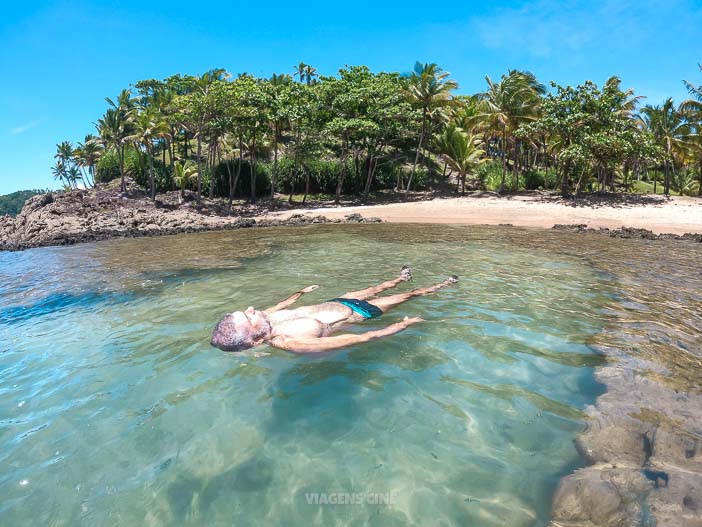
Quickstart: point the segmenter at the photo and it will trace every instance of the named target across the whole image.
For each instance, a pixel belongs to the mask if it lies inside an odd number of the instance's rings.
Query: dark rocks
[[[159,195],[157,200],[151,201],[145,193],[128,182],[128,190],[124,193],[119,192],[118,187],[112,184],[104,185],[88,190],[78,190],[62,193],[38,195],[28,199],[18,217],[5,216],[0,218],[0,250],[16,250],[51,245],[64,245],[120,237],[156,236],[201,231],[246,228],[262,226],[301,225],[332,223],[361,223],[382,221],[377,218],[365,218],[358,214],[351,215],[343,220],[330,220],[324,216],[313,216],[294,214],[287,219],[255,219],[267,214],[269,210],[265,206],[245,204],[230,209],[224,200],[208,200],[204,198],[198,203],[195,194],[186,190],[184,197],[179,191]]]
[[[618,229],[600,228],[598,229],[590,228],[585,224],[556,224],[551,228],[554,230],[574,232],[583,232],[600,234],[604,234],[612,237],[626,239],[643,239],[654,240],[669,239],[702,242],[702,234],[690,233],[679,235],[667,233],[657,234],[645,229],[622,227]]]
[[[344,219],[344,223],[371,223],[382,222],[381,218],[374,217],[368,218],[364,218],[361,214],[357,213],[351,213],[353,214],[346,215]]]

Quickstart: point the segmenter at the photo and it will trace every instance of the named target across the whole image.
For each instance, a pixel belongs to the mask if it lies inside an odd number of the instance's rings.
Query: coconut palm
[[[441,153],[449,166],[458,173],[462,193],[465,193],[466,176],[476,167],[485,161],[484,157],[485,151],[479,147],[482,140],[481,136],[477,134],[468,133],[453,124],[449,124],[441,135],[438,143],[442,149]]]
[[[674,152],[685,146],[684,137],[689,129],[688,124],[685,120],[683,115],[674,104],[672,98],[668,98],[662,105],[646,105],[641,110],[641,117],[644,124],[653,135],[656,141],[663,149],[666,155],[664,162],[664,194],[668,196],[670,189],[670,180],[671,170],[675,171],[674,162]]]
[[[683,81],[691,96],[681,104],[681,109],[685,112],[686,118],[690,126],[690,133],[689,140],[693,156],[696,160],[699,166],[699,175],[698,196],[702,196],[702,85],[697,86],[687,81]],[[699,68],[702,72],[702,63]]]
[[[78,165],[82,168],[87,169],[87,174],[91,177],[84,176],[83,180],[90,186],[94,186],[97,172],[97,164],[102,153],[102,148],[98,138],[91,134],[85,136],[83,143],[79,142],[74,152],[74,156]]]
[[[507,166],[507,160],[508,140],[512,133],[522,124],[538,117],[539,107],[541,97],[546,91],[545,86],[539,83],[532,73],[515,70],[509,70],[507,74],[502,76],[500,81],[495,84],[489,76],[485,77],[488,87],[486,91],[479,94],[478,96],[482,102],[483,110],[483,116],[495,134],[499,135],[502,164],[502,177],[500,190],[504,192]],[[515,144],[514,163],[516,177],[516,142]]]
[[[183,199],[185,194],[185,189],[194,182],[197,181],[198,172],[197,165],[190,161],[175,163],[174,168],[174,174],[173,178],[175,182],[181,190],[181,199]]]
[[[131,90],[126,89],[121,91],[115,102],[109,98],[105,99],[110,106],[103,117],[99,119],[96,126],[103,145],[107,148],[114,148],[118,155],[121,183],[120,187],[122,192],[126,192],[125,169],[124,164],[126,147],[133,141],[134,135],[134,123],[135,101],[131,97]]]
[[[436,115],[436,111],[447,106],[451,100],[451,92],[458,88],[458,84],[449,78],[451,73],[443,71],[436,63],[424,64],[418,61],[415,65],[413,71],[408,80],[406,94],[410,102],[420,108],[422,113],[420,133],[414,161],[406,191],[410,190],[416,170],[423,144],[431,139],[431,133],[426,129]]]
[[[294,72],[293,77],[298,77],[300,82],[308,85],[312,84],[314,78],[318,77],[317,70],[313,67],[301,61],[299,64],[293,67]]]
[[[154,141],[158,138],[169,132],[169,128],[168,124],[160,113],[154,107],[144,107],[140,112],[135,115],[134,124],[135,131],[134,135],[135,145],[138,147],[143,147],[149,163],[149,182],[151,199],[154,199],[156,190],[155,186],[154,167],[153,163],[154,155]]]
[[[69,180],[67,176],[67,171],[65,166],[61,160],[57,160],[51,168],[52,174],[64,187],[68,185]]]

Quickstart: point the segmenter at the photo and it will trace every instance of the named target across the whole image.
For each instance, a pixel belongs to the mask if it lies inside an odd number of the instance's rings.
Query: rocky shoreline
[[[15,251],[44,246],[67,245],[120,237],[140,237],[270,226],[319,224],[324,223],[354,223],[381,222],[379,218],[365,218],[359,214],[350,214],[341,219],[330,219],[322,215],[310,215],[294,214],[285,219],[269,219],[264,217],[271,209],[254,205],[238,205],[229,210],[223,201],[202,199],[199,203],[191,192],[182,196],[178,191],[160,195],[154,200],[150,200],[143,191],[133,187],[123,194],[109,186],[100,186],[94,189],[37,195],[27,200],[21,212],[15,217],[6,215],[0,218],[0,250]]]
[[[667,239],[693,241],[702,243],[702,234],[694,233],[688,233],[680,235],[667,233],[657,234],[647,229],[624,227],[616,229],[610,229],[605,227],[599,228],[590,228],[585,224],[556,224],[551,228],[555,230],[582,233],[590,233],[601,234],[616,238],[629,239],[637,239],[660,240]]]

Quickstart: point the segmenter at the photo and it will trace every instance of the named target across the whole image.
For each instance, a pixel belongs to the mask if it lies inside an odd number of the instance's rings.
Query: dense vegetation
[[[21,210],[26,200],[35,195],[48,192],[44,190],[23,190],[4,195],[0,195],[0,216],[7,214],[12,215],[18,214]]]
[[[612,76],[601,88],[589,81],[575,87],[552,84],[550,91],[530,73],[511,69],[496,82],[486,76],[486,91],[468,96],[456,94],[457,84],[438,65],[417,63],[411,75],[371,71],[365,66],[344,67],[336,76],[318,76],[315,69],[301,62],[291,75],[283,74],[264,79],[245,74],[233,78],[221,68],[197,76],[175,75],[163,80],[145,79],[122,91],[96,123],[97,133],[74,146],[67,140],[58,145],[53,173],[67,188],[120,178],[123,190],[126,176],[131,176],[154,196],[157,191],[194,189],[198,196],[252,197],[278,192],[299,193],[321,192],[333,194],[338,201],[343,192],[361,195],[364,199],[375,189],[404,190],[434,188],[516,190],[523,189],[560,189],[564,195],[594,190],[629,191],[653,185],[653,191],[702,192],[702,140],[702,87],[686,82],[692,98],[676,106],[670,98],[661,105],[641,105],[641,97],[621,88],[620,79]]]

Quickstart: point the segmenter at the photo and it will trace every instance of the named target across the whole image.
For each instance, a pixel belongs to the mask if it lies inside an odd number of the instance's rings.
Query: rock
[[[209,200],[203,197],[199,203],[194,192],[186,191],[185,198],[181,199],[180,192],[171,192],[160,195],[156,201],[147,200],[145,192],[127,180],[127,192],[121,194],[119,181],[97,186],[93,189],[34,196],[27,201],[23,209],[17,217],[0,216],[0,250],[19,250],[38,246],[71,244],[117,237],[154,236],[186,232],[246,228],[263,226],[323,224],[332,222],[323,215],[313,216],[294,214],[286,220],[258,220],[252,217],[269,213],[268,208],[258,205],[245,204],[234,208],[228,207],[225,200]],[[358,223],[381,221],[377,218],[366,219],[357,213],[343,220],[333,220],[334,223]]]
[[[677,235],[668,233],[656,234],[651,231],[644,229],[625,227],[617,229],[602,228],[598,229],[588,228],[586,224],[556,224],[551,228],[554,230],[577,232],[583,232],[601,234],[605,234],[611,237],[622,238],[631,238],[655,240],[668,239],[702,242],[702,234],[688,233],[681,235]]]
[[[579,470],[561,480],[555,495],[552,516],[555,525],[581,526],[622,527],[640,525],[641,507],[630,489],[650,488],[639,471],[630,469],[609,469],[598,466]]]
[[[650,440],[648,435],[651,431],[649,427],[637,420],[621,416],[614,422],[600,415],[598,417],[589,421],[586,429],[575,441],[576,448],[583,457],[590,463],[615,463],[620,466],[643,467],[650,454]]]

